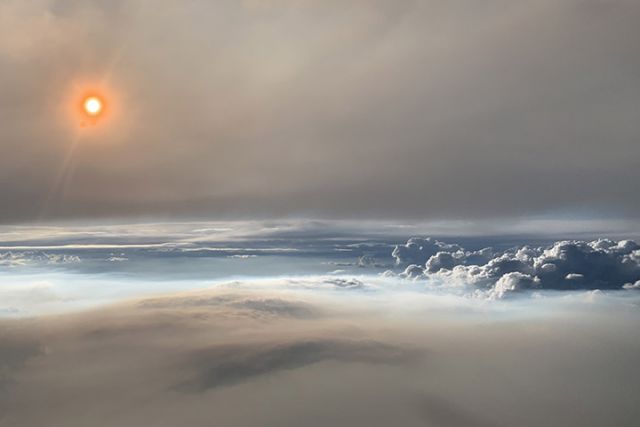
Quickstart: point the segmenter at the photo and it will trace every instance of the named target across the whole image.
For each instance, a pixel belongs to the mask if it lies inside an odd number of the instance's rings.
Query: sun
[[[75,124],[80,128],[87,130],[98,127],[103,128],[108,125],[107,129],[111,128],[114,124],[114,119],[118,117],[119,107],[121,105],[119,101],[118,91],[113,88],[102,83],[89,82],[85,81],[74,82],[69,91],[66,104],[68,109],[68,115]]]
[[[93,117],[100,115],[103,110],[103,103],[102,99],[97,96],[90,96],[85,98],[83,102],[83,108],[86,114]]]

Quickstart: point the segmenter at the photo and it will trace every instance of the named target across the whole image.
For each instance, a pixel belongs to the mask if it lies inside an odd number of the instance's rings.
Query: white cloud
[[[40,264],[60,264],[77,263],[81,261],[80,257],[76,255],[51,253],[36,251],[24,251],[12,252],[6,252],[0,253],[0,266],[11,267]]]
[[[640,245],[630,240],[617,241],[602,239],[588,242],[579,240],[559,241],[547,247],[522,246],[498,252],[488,248],[477,251],[466,251],[458,245],[452,245],[429,238],[425,239],[413,238],[404,245],[397,246],[393,253],[398,265],[408,265],[400,275],[412,279],[426,279],[432,282],[453,286],[465,285],[486,291],[493,297],[503,297],[509,293],[529,289],[575,290],[580,289],[633,289],[640,281]]]
[[[636,290],[640,290],[640,280],[639,280],[634,283],[628,283],[623,286],[624,289],[630,290],[634,289]]]

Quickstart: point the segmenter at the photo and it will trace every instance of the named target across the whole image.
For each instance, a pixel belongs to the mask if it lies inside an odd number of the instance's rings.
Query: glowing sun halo
[[[88,115],[93,116],[97,116],[102,112],[103,108],[103,101],[99,97],[95,96],[91,96],[84,99],[83,106],[84,110]]]

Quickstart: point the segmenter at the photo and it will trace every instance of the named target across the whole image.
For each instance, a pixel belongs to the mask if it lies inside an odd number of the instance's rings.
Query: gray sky
[[[640,180],[640,25],[640,3],[634,0],[441,1],[337,0],[118,1],[6,0],[0,4],[0,221],[7,223],[37,219],[108,216],[263,217],[287,215],[363,218],[480,218],[570,214],[638,218],[637,184]],[[109,105],[108,115],[94,126],[81,127],[73,109],[82,91],[98,89]]]

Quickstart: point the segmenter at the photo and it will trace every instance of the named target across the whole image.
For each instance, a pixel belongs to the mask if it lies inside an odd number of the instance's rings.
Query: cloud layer
[[[271,287],[224,287],[212,290],[158,296],[79,313],[18,320],[0,320],[0,421],[7,426],[136,426],[143,425],[236,426],[325,426],[331,424],[358,426],[495,426],[636,425],[640,417],[637,404],[639,343],[638,293],[628,293],[627,297],[602,294],[549,297],[544,301],[530,299],[484,302],[462,298],[435,298],[422,294],[367,294],[299,292],[283,284]]]

